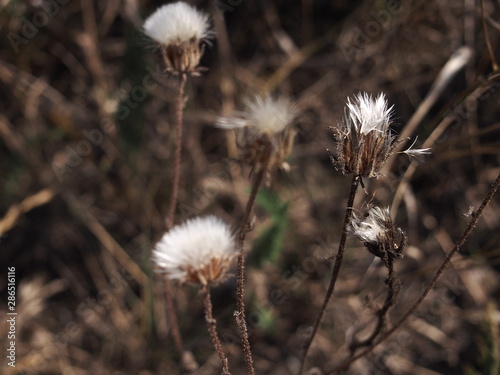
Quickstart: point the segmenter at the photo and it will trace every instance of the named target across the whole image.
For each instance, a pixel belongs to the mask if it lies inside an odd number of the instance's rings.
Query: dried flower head
[[[145,34],[159,44],[164,59],[167,66],[167,70],[173,73],[196,73],[197,69],[203,50],[203,46],[202,42],[207,40],[213,36],[213,32],[210,29],[208,16],[200,12],[193,7],[181,1],[165,5],[157,9],[145,22],[143,28]]]
[[[237,254],[233,235],[229,226],[217,217],[213,216],[208,216],[191,219],[175,227],[165,234],[155,246],[152,255],[152,259],[159,267],[160,271],[166,274],[168,278],[205,286],[211,284],[215,284],[223,279],[230,263]]]
[[[286,98],[273,99],[269,96],[256,96],[245,100],[245,111],[237,112],[232,118],[218,118],[216,125],[221,128],[237,130],[237,141],[243,161],[252,166],[254,170],[259,171],[267,163],[270,171],[274,166],[284,166],[285,160],[291,152],[296,132],[291,125],[299,110]]]
[[[348,229],[350,234],[360,239],[371,253],[376,256],[382,258],[385,262],[389,257],[393,259],[400,257],[406,245],[407,237],[401,228],[395,226],[390,215],[389,207],[383,208],[374,206],[369,208],[367,212],[361,217],[354,214]]]
[[[348,98],[344,118],[337,128],[332,128],[337,144],[337,157],[330,156],[335,167],[344,174],[352,173],[358,176],[367,177],[378,177],[380,169],[387,159],[394,151],[396,145],[390,127],[392,106],[389,109],[384,93],[375,98],[365,93],[360,93],[353,98]]]

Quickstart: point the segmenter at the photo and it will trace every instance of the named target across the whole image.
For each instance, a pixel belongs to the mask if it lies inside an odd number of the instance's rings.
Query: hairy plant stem
[[[262,168],[255,177],[250,196],[247,202],[243,218],[238,237],[238,245],[240,249],[237,261],[237,310],[235,317],[240,333],[242,341],[245,361],[248,375],[254,375],[255,371],[253,366],[253,362],[251,348],[249,343],[248,330],[246,324],[244,298],[245,268],[245,257],[246,253],[245,248],[245,243],[246,235],[249,230],[258,191],[263,181],[268,169],[269,158],[267,158],[265,163]]]
[[[187,78],[186,73],[179,73],[178,94],[175,106],[175,123],[176,131],[175,148],[174,171],[172,186],[171,199],[166,223],[167,229],[171,229],[175,222],[175,216],[177,205],[179,187],[181,164],[182,138],[183,106],[184,108],[184,89]]]
[[[379,339],[364,350],[351,358],[344,363],[338,366],[327,374],[331,375],[341,370],[347,369],[353,362],[371,352],[374,348],[385,340],[401,327],[404,322],[415,312],[426,297],[433,288],[445,269],[449,264],[454,255],[458,252],[469,236],[475,227],[484,210],[492,199],[500,184],[500,174],[499,174],[480,206],[471,219],[467,227],[459,240],[455,244],[444,260],[423,292],[413,305],[397,322],[394,326],[382,335],[381,335]]]
[[[384,259],[387,269],[388,275],[386,279],[386,283],[388,289],[385,301],[382,307],[376,311],[377,319],[377,323],[372,333],[366,338],[362,340],[358,340],[355,336],[349,347],[351,355],[354,355],[357,349],[371,345],[374,341],[381,333],[385,327],[387,322],[387,314],[390,308],[396,304],[400,289],[400,283],[395,270],[394,269],[394,265],[395,257],[391,254],[386,254]]]
[[[222,365],[224,375],[231,375],[228,364],[228,359],[223,351],[221,343],[217,333],[216,325],[216,321],[213,316],[211,299],[210,294],[210,290],[208,286],[205,286],[203,291],[205,292],[205,298],[204,303],[205,311],[205,315],[212,341],[216,350],[217,354],[219,355],[220,361]]]
[[[174,226],[178,195],[180,177],[182,142],[182,127],[183,117],[184,95],[184,89],[187,78],[186,73],[180,73],[178,85],[178,94],[175,106],[175,123],[176,131],[175,148],[174,171],[171,198],[168,215],[166,220],[167,230],[169,230]],[[184,352],[182,339],[178,322],[176,317],[175,308],[172,300],[170,280],[165,279],[165,295],[167,303],[167,313],[170,323],[175,344],[181,358],[183,358]]]
[[[311,335],[305,344],[300,366],[299,375],[302,374],[309,349],[313,341],[329,302],[333,293],[337,278],[341,267],[345,245],[347,237],[347,228],[352,216],[352,210],[357,190],[361,177],[358,175],[354,175],[352,179],[350,191],[346,209],[342,231],[337,253],[335,256],[335,261],[329,286],[326,293],[321,309],[315,321]]]

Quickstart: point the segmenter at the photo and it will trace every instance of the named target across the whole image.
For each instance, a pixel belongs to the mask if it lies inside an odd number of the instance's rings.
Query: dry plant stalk
[[[194,218],[174,227],[163,236],[155,246],[152,255],[153,262],[158,266],[158,270],[165,274],[167,278],[177,280],[182,284],[187,283],[201,287],[201,291],[205,294],[205,310],[210,333],[215,348],[220,358],[225,374],[229,374],[228,363],[217,335],[215,320],[212,315],[212,306],[210,300],[209,288],[216,285],[225,279],[227,269],[236,256],[236,249],[235,240],[230,227],[221,220],[214,216],[208,216]]]
[[[205,286],[203,291],[205,295],[204,302],[206,320],[211,337],[213,343],[222,365],[224,375],[231,375],[229,369],[227,357],[223,351],[221,343],[217,333],[216,325],[216,321],[213,316],[211,299],[210,296],[210,287]]]
[[[177,206],[179,186],[181,171],[182,144],[183,110],[185,101],[184,90],[188,74],[197,76],[202,69],[198,67],[204,48],[204,44],[213,34],[209,27],[209,20],[207,16],[184,2],[176,2],[161,7],[146,20],[143,27],[145,34],[155,41],[159,47],[167,72],[179,77],[175,107],[175,150],[171,197],[168,214],[166,220],[166,225],[168,230],[174,226]],[[165,279],[165,294],[169,319],[172,329],[175,345],[182,358],[186,357],[183,347],[182,339],[172,300],[170,281]],[[191,367],[186,362],[183,367]]]
[[[346,209],[344,219],[339,246],[335,257],[335,261],[330,282],[322,305],[314,324],[312,332],[310,336],[304,345],[299,372],[299,375],[303,372],[308,352],[316,334],[334,290],[334,289],[342,263],[346,240],[347,238],[347,229],[352,217],[352,209],[361,177],[354,175],[352,179],[350,191]]]
[[[218,127],[237,130],[237,144],[243,162],[251,167],[251,174],[255,174],[250,195],[246,206],[238,236],[238,243],[239,251],[237,269],[237,310],[235,314],[235,319],[237,323],[242,341],[245,361],[248,375],[255,375],[245,316],[244,292],[245,276],[245,258],[246,254],[245,243],[246,235],[250,231],[257,194],[263,183],[269,183],[271,172],[279,167],[286,167],[285,158],[291,153],[295,131],[289,126],[297,114],[295,106],[286,98],[273,99],[269,96],[256,96],[252,98],[247,98],[245,102],[246,110],[235,114],[235,116],[228,118],[220,118],[216,121]]]
[[[435,273],[428,285],[419,297],[411,307],[393,326],[393,327],[383,334],[374,342],[361,352],[347,360],[347,361],[331,370],[327,375],[332,375],[342,370],[348,369],[353,362],[367,355],[378,345],[384,341],[400,328],[407,319],[412,315],[413,315],[425,298],[434,287],[454,256],[464,244],[471,233],[476,226],[485,208],[488,206],[497,190],[500,185],[500,174],[499,174],[474,215],[472,215],[468,225],[461,237],[455,244]]]
[[[364,244],[370,253],[379,258],[383,261],[387,269],[387,277],[385,281],[388,290],[384,304],[376,311],[377,319],[376,327],[370,335],[364,339],[353,338],[349,348],[352,356],[358,348],[371,345],[377,336],[381,334],[386,325],[388,311],[396,304],[399,294],[401,285],[394,267],[395,261],[403,256],[403,252],[407,245],[407,237],[400,227],[396,227],[391,217],[389,208],[371,207],[364,216],[360,218],[355,215],[349,229],[351,235],[360,239]]]
[[[175,126],[176,130],[175,147],[174,172],[173,176],[171,198],[166,224],[168,229],[172,228],[175,222],[175,217],[177,205],[181,168],[182,142],[182,130],[184,99],[184,89],[187,78],[186,73],[179,73],[178,92],[175,108]]]
[[[348,98],[344,116],[337,128],[331,128],[335,139],[337,143],[336,156],[327,151],[334,167],[344,175],[353,174],[341,235],[330,282],[324,300],[314,324],[312,332],[305,344],[301,359],[299,374],[303,372],[307,355],[333,293],[342,263],[346,240],[348,227],[351,222],[352,211],[358,185],[364,186],[361,178],[371,178],[380,176],[380,171],[387,159],[393,154],[398,143],[390,128],[392,107],[388,107],[387,101],[384,94],[380,94],[375,98],[365,93],[360,93],[352,99]],[[393,303],[392,299],[396,296],[395,290],[393,290],[389,301],[383,310],[387,310]],[[428,152],[428,150],[417,150],[411,150],[412,155],[417,155]],[[406,149],[406,154],[411,151]],[[395,282],[393,277],[391,282]]]

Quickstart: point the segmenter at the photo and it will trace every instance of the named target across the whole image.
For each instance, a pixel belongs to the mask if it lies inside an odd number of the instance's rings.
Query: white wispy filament
[[[223,276],[224,272],[236,253],[234,237],[229,226],[220,219],[214,216],[208,216],[191,219],[175,227],[165,234],[155,246],[152,255],[152,260],[158,266],[160,271],[166,274],[168,278],[191,282],[205,285],[216,281]]]
[[[217,119],[216,125],[221,128],[230,129],[235,129],[245,127],[251,127],[260,132],[266,134],[275,134],[284,130],[292,121],[297,114],[297,110],[293,104],[286,98],[273,99],[272,97],[268,96],[263,97],[259,96],[245,99],[245,110],[237,113],[232,117],[221,117]]]
[[[389,207],[385,208],[381,208],[376,206],[369,209],[366,217],[359,217],[354,214],[349,228],[348,229],[351,234],[352,235],[367,243],[376,244],[380,242],[384,242],[387,235],[387,223],[391,222]]]
[[[388,108],[387,100],[383,93],[379,94],[375,99],[366,93],[360,93],[353,98],[355,99],[348,98],[345,120],[346,129],[347,131],[354,130],[359,134],[367,135],[369,133],[373,131],[378,131],[383,135],[389,131],[390,120],[392,109],[392,107]]]

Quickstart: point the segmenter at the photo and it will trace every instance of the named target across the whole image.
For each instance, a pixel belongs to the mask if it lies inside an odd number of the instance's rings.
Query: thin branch
[[[359,176],[353,176],[343,224],[342,232],[337,253],[335,257],[335,263],[332,272],[331,280],[321,309],[317,317],[310,337],[305,344],[300,366],[299,375],[302,374],[309,349],[313,341],[332,295],[341,266],[342,262],[345,245],[347,237],[347,228],[352,216],[352,209],[357,190],[361,177]]]
[[[237,311],[235,315],[236,321],[239,328],[243,346],[245,360],[247,368],[247,373],[250,375],[254,375],[255,371],[253,367],[253,361],[246,323],[245,316],[244,294],[245,272],[245,257],[246,253],[245,248],[245,243],[246,235],[249,230],[250,224],[253,214],[257,194],[267,172],[269,160],[267,157],[266,161],[262,168],[257,174],[254,181],[249,199],[248,199],[239,233],[238,242],[240,250],[237,262]]]
[[[167,229],[171,229],[175,222],[175,216],[177,205],[179,187],[181,164],[182,138],[183,106],[184,108],[184,88],[186,83],[187,77],[186,73],[179,73],[178,96],[175,105],[175,124],[176,130],[175,149],[174,172],[172,184],[172,189],[171,198],[168,215],[166,221]]]
[[[498,70],[498,66],[491,43],[486,23],[486,17],[487,19],[485,12],[484,0],[481,0],[481,11],[482,25],[485,41],[491,61],[492,64],[492,68],[494,72]]]
[[[184,107],[184,89],[187,78],[186,73],[181,73],[179,77],[178,90],[178,94],[175,106],[175,124],[176,130],[175,149],[174,172],[170,205],[168,215],[166,220],[167,230],[171,229],[174,225],[177,205],[181,165],[182,137],[183,107]],[[184,351],[182,339],[178,322],[176,316],[175,308],[172,299],[172,294],[170,282],[167,278],[164,283],[165,285],[165,296],[167,303],[167,314],[171,325],[174,342],[177,350],[182,359],[184,357]]]
[[[204,303],[206,320],[213,344],[214,344],[216,351],[219,356],[220,361],[222,365],[223,371],[223,375],[231,375],[228,364],[228,359],[223,351],[221,343],[217,333],[216,325],[216,321],[213,316],[211,299],[210,296],[210,290],[208,286],[205,286],[205,299]]]
[[[391,253],[386,253],[384,261],[387,267],[388,275],[386,281],[387,287],[388,289],[385,301],[382,307],[376,312],[377,316],[377,325],[371,334],[363,340],[357,340],[354,336],[353,341],[349,346],[349,350],[353,356],[357,349],[371,345],[374,341],[381,333],[386,325],[387,321],[387,314],[390,308],[396,304],[400,289],[400,282],[394,269],[394,264],[395,258]]]
[[[377,341],[361,352],[328,373],[330,375],[341,370],[347,369],[353,362],[369,353],[378,345],[385,340],[401,327],[404,322],[416,311],[422,302],[433,288],[453,257],[460,249],[467,239],[475,227],[484,210],[492,199],[500,184],[500,174],[499,174],[477,211],[472,217],[467,227],[461,237],[456,243],[436,272],[428,285],[414,304],[400,319],[394,326],[380,337]]]

